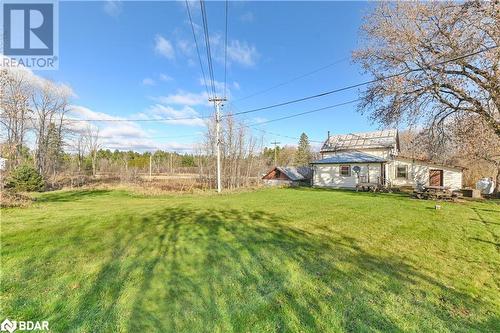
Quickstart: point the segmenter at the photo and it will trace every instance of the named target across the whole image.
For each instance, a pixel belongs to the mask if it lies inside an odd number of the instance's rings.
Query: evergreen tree
[[[45,172],[55,174],[60,168],[62,158],[64,153],[63,148],[63,143],[62,136],[60,130],[54,123],[50,123],[48,127],[46,139],[46,153],[45,164],[44,168]]]
[[[295,164],[298,166],[306,166],[311,162],[312,156],[311,148],[308,137],[305,133],[302,133],[298,144],[297,152],[295,158]]]

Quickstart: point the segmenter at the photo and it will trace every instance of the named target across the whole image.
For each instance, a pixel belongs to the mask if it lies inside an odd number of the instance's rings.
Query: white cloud
[[[245,66],[250,67],[255,65],[260,56],[256,46],[245,41],[234,39],[228,41],[227,56],[228,64],[234,63]],[[198,64],[198,61],[196,53],[196,46],[193,39],[177,38],[175,43],[177,51],[186,57],[189,65]],[[224,64],[225,59],[225,39],[223,34],[216,32],[210,35],[211,54],[213,58],[213,60],[221,64]],[[201,28],[195,25],[195,30],[200,48],[200,52],[204,52],[204,37]],[[253,14],[251,12],[245,16],[248,21],[251,16],[253,20]],[[203,62],[206,67],[206,58]]]
[[[226,97],[230,98],[231,96],[231,89],[233,88],[239,91],[240,87],[240,86],[238,82],[234,81],[233,83],[229,82],[227,82],[226,87]],[[223,94],[224,92],[224,82],[219,81],[215,80],[214,84],[217,94]],[[201,86],[205,86],[205,83],[203,77],[198,78],[198,82]],[[207,77],[207,84],[210,90],[210,85]]]
[[[4,59],[9,59],[9,64],[19,64],[14,60],[9,58],[1,54],[0,55],[0,68],[7,70],[9,74],[25,82],[29,85],[36,88],[41,89],[47,89],[61,96],[68,98],[72,97],[76,97],[76,95],[70,86],[66,84],[59,82],[55,82],[44,78],[33,73],[30,69],[25,67],[22,65],[18,65],[17,67],[9,66],[3,66],[5,62]]]
[[[160,35],[156,35],[155,38],[155,46],[154,48],[155,52],[169,59],[174,59],[175,57],[175,52],[171,42]]]
[[[160,149],[173,151],[189,151],[193,149],[195,145],[175,142],[159,142],[153,137],[136,122],[132,121],[115,121],[126,119],[117,117],[101,112],[97,112],[85,107],[77,105],[71,105],[69,116],[73,119],[106,120],[97,122],[70,122],[71,130],[78,133],[83,133],[89,125],[98,127],[101,144],[104,149],[110,149],[142,151]],[[134,118],[151,119],[162,116],[162,111],[157,115],[148,115],[144,114],[140,117],[134,116]],[[178,116],[181,113],[170,113]]]
[[[159,76],[159,78],[160,80],[166,82],[171,81],[174,79],[169,75],[161,73]]]
[[[151,86],[155,85],[155,81],[153,79],[149,78],[145,78],[142,80],[142,84],[147,86]]]
[[[163,104],[185,105],[189,106],[204,105],[208,105],[208,97],[206,92],[197,93],[187,92],[180,90],[176,94],[172,94],[165,96],[161,96],[154,99],[158,101]]]
[[[249,11],[247,12],[246,12],[240,16],[240,21],[247,23],[250,23],[254,21],[254,16],[253,12]]]
[[[227,51],[228,58],[229,60],[244,66],[255,66],[256,62],[260,56],[255,46],[251,45],[244,41],[232,40],[228,46]]]
[[[121,1],[113,0],[109,0],[105,1],[103,8],[106,14],[107,14],[113,17],[116,17],[120,15],[122,11],[122,3]]]
[[[251,119],[251,123],[256,123],[256,124],[264,122],[268,120],[267,118],[259,117],[254,117],[252,118]]]
[[[195,46],[194,42],[188,40],[182,39],[181,39],[176,42],[177,47],[182,54],[189,57],[190,56],[194,56]]]
[[[228,41],[227,52],[227,56],[228,64],[235,63],[243,66],[250,67],[255,65],[260,56],[259,52],[257,50],[256,46],[245,41],[241,41],[237,39]],[[224,37],[220,34],[216,33],[210,36],[210,40],[212,52],[212,56],[214,60],[222,64],[224,63]]]
[[[89,126],[98,127],[103,149],[135,150],[139,151],[160,149],[174,151],[190,151],[194,149],[195,145],[191,143],[167,142],[160,142],[153,137],[135,121],[116,121],[119,120],[126,120],[126,117],[121,117],[113,116],[103,112],[97,112],[80,105],[68,105],[67,119],[76,119],[95,120],[93,121],[68,121],[68,129],[74,133],[83,133]],[[38,88],[50,89],[64,95],[69,98],[77,96],[68,85],[48,80],[35,74],[29,69],[22,66],[16,67],[2,67],[4,56],[0,54],[0,68],[8,71],[9,75],[14,75],[31,86]],[[166,107],[160,110],[164,117],[178,118],[182,115],[184,117],[195,118],[189,125],[202,125],[203,121],[197,118],[198,113],[192,108],[185,108],[178,110]],[[75,138],[71,136],[67,138],[69,146],[65,147],[68,151],[72,151],[72,142]],[[175,124],[177,122],[173,121],[169,123]]]
[[[109,115],[109,114],[101,112],[97,112],[85,107],[78,105],[70,105],[69,117],[73,119],[81,119],[94,120],[95,122],[70,122],[73,131],[80,132],[86,128],[87,124],[89,123],[99,127],[101,138],[106,139],[118,136],[122,136],[138,138],[143,138],[147,137],[147,133],[136,123],[132,121],[120,121],[126,119]]]
[[[179,125],[194,126],[206,126],[204,119],[199,118],[199,114],[196,110],[189,106],[185,106],[180,109],[176,109],[172,107],[159,104],[155,104],[149,108],[147,113],[140,114],[144,117],[151,119],[174,118],[170,120],[163,120],[162,122],[169,124]],[[178,120],[174,119],[177,118]],[[189,118],[191,119],[184,119]]]

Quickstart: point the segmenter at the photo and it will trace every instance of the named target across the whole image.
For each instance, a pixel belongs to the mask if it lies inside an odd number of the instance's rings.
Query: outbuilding
[[[310,185],[311,178],[312,172],[311,168],[307,167],[283,167],[275,166],[265,174],[262,178],[265,185],[272,186],[289,186]]]

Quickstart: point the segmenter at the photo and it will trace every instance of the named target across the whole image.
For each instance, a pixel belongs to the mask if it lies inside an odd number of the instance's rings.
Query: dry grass
[[[30,206],[33,201],[33,199],[29,196],[25,194],[20,193],[16,193],[12,191],[7,190],[3,190],[1,191],[0,192],[0,207],[2,208],[25,207],[26,207]]]

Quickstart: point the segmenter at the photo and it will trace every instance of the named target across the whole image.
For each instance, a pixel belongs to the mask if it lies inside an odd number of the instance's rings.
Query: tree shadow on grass
[[[93,198],[105,195],[110,193],[110,190],[103,190],[98,189],[94,190],[88,190],[66,191],[59,191],[50,193],[46,193],[42,196],[36,199],[37,202],[47,203],[54,202],[72,202],[80,200]]]
[[[407,193],[403,192],[393,192],[389,193],[385,192],[356,191],[355,189],[335,188],[330,188],[308,187],[288,187],[287,189],[304,192],[323,192],[340,193],[355,197],[365,196],[372,197],[378,196],[379,197],[388,197],[400,199],[407,199],[411,196]]]
[[[228,332],[264,332],[381,331],[493,331],[500,323],[494,313],[484,316],[479,315],[492,306],[459,291],[448,287],[398,257],[368,253],[354,239],[337,234],[317,234],[291,226],[280,217],[261,211],[250,212],[230,209],[217,209],[197,210],[186,207],[163,209],[154,214],[133,218],[118,225],[112,239],[107,239],[109,252],[97,273],[88,282],[81,281],[87,286],[74,306],[62,307],[53,322],[58,331],[201,332],[223,331]]]

